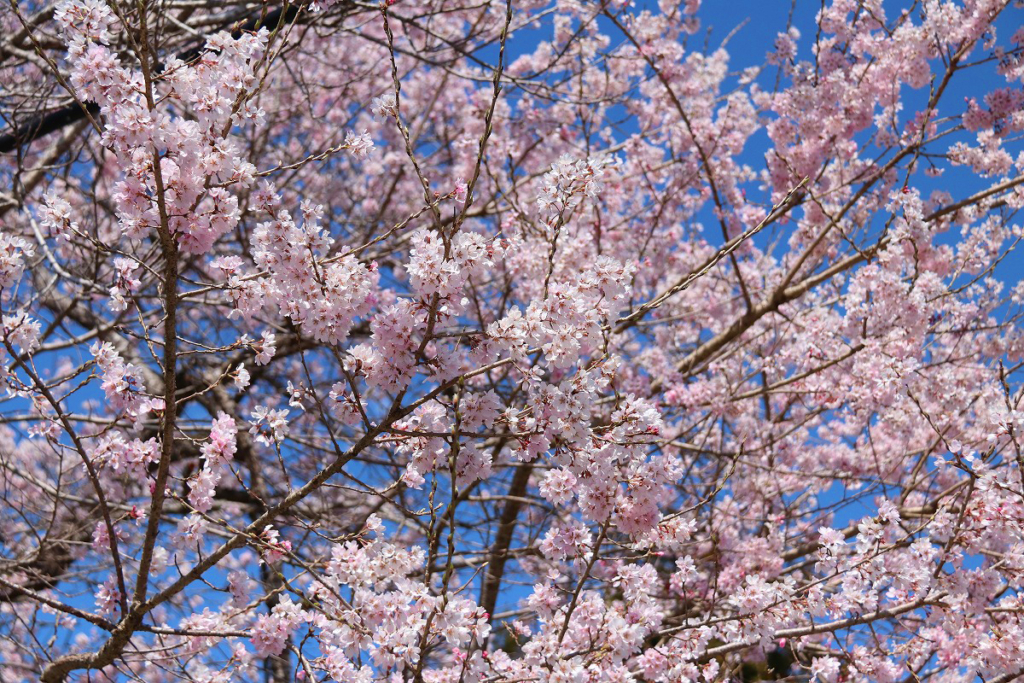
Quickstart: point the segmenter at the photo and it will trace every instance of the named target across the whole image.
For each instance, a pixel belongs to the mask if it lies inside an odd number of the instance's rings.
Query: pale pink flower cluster
[[[262,114],[245,95],[257,83],[256,70],[266,44],[267,32],[246,33],[235,39],[224,33],[211,37],[206,44],[209,49],[195,65],[187,66],[175,57],[168,60],[160,80],[147,86],[141,73],[124,66],[108,44],[113,18],[109,9],[99,2],[68,0],[60,5],[55,15],[69,43],[71,83],[83,100],[92,100],[109,111],[103,141],[116,156],[125,175],[113,194],[122,230],[130,238],[140,238],[166,221],[166,228],[176,236],[183,251],[199,254],[209,251],[216,240],[237,225],[239,214],[237,198],[221,186],[209,187],[209,178],[225,186],[236,182],[244,188],[253,182],[255,168],[241,158],[237,147],[225,131],[248,120],[260,122]],[[166,109],[150,107],[151,88],[160,87],[157,97],[173,99],[191,110],[195,117],[172,117]],[[63,233],[71,224],[64,204],[50,201],[51,210],[46,222]],[[162,191],[158,200],[153,193],[159,187]]]
[[[237,428],[233,419],[225,413],[220,413],[212,424],[209,441],[203,445],[201,450],[204,457],[203,467],[189,481],[190,488],[188,498],[190,504],[197,512],[204,513],[212,508],[215,490],[223,475],[224,469],[233,458],[237,448],[236,440]]]
[[[434,326],[448,324],[464,311],[467,301],[463,295],[463,289],[469,279],[484,272],[493,262],[498,249],[477,233],[461,231],[448,240],[432,230],[420,229],[411,236],[410,258],[406,268],[412,289],[418,299],[401,299],[392,305],[382,307],[371,321],[372,343],[357,345],[350,350],[349,366],[352,371],[362,374],[370,386],[394,390],[405,387],[414,375],[421,335],[426,329],[430,310],[434,309]],[[462,371],[459,357],[451,353],[451,347],[439,346],[428,348],[430,371],[438,381],[446,381]]]
[[[70,239],[71,235],[78,232],[79,228],[73,219],[73,212],[71,204],[55,192],[51,191],[44,195],[43,203],[38,212],[41,225],[49,232],[65,240]]]
[[[182,619],[179,625],[179,629],[201,632],[214,633],[230,627],[224,614],[213,611],[206,607],[200,613],[196,613]],[[187,636],[185,650],[192,654],[204,653],[217,639],[211,636]]]
[[[136,418],[140,417],[153,410],[163,409],[163,399],[147,397],[140,369],[131,363],[126,363],[110,342],[95,342],[90,350],[102,375],[102,388],[112,411],[125,413]]]
[[[288,432],[287,409],[274,410],[262,405],[257,405],[251,415],[249,433],[255,437],[257,442],[270,446],[278,446],[286,437]]]
[[[40,323],[28,316],[23,309],[12,315],[4,315],[2,319],[2,332],[5,340],[19,349],[23,353],[31,353],[39,347],[39,335],[41,330]]]
[[[541,210],[551,209],[557,213],[577,207],[585,198],[596,198],[602,189],[601,181],[607,166],[616,163],[612,157],[602,157],[585,160],[578,160],[567,154],[560,157],[544,177],[544,185],[537,203]]]
[[[587,560],[590,552],[592,543],[591,535],[586,525],[579,522],[574,522],[558,528],[553,526],[547,533],[540,546],[541,552],[550,559],[561,560],[568,557]]]
[[[306,202],[302,206],[303,223],[301,228],[293,220],[289,212],[279,207],[276,194],[271,185],[263,185],[257,200],[259,208],[271,214],[271,220],[258,225],[254,233],[254,261],[258,267],[268,272],[268,276],[254,280],[232,275],[229,282],[238,312],[247,319],[262,311],[264,305],[270,303],[317,340],[337,345],[346,339],[356,319],[368,313],[375,302],[378,273],[373,266],[368,267],[351,255],[327,259],[326,255],[333,242],[321,225],[324,207]]]
[[[108,44],[113,36],[111,32],[117,23],[117,19],[106,4],[98,0],[80,0],[75,2],[62,2],[55,8],[54,17],[63,27],[65,32],[65,39],[72,45],[82,45],[91,40],[96,41],[104,45]]]
[[[279,562],[293,548],[289,539],[281,539],[279,531],[272,527],[267,527],[260,535],[260,540],[259,549],[261,553],[262,561],[268,564],[273,565]]]
[[[266,330],[261,333],[261,339],[257,342],[251,344],[253,348],[256,352],[255,361],[257,365],[267,365],[272,359],[276,352],[276,334]],[[248,338],[243,337],[243,341]]]
[[[349,425],[353,425],[359,423],[362,418],[359,405],[356,400],[351,394],[348,387],[345,383],[338,382],[333,385],[329,395],[331,413],[344,424]]]
[[[297,603],[294,603],[288,595],[284,595],[278,603],[271,610],[269,614],[261,614],[252,628],[252,643],[256,651],[257,656],[264,657],[280,654],[284,649],[288,639],[299,625],[308,620],[308,616]]]
[[[386,93],[378,97],[374,98],[371,109],[374,116],[383,119],[396,115],[397,111],[397,100],[394,93]]]
[[[623,305],[629,281],[634,271],[632,266],[623,264],[610,257],[601,255],[593,261],[588,271],[578,274],[572,282],[550,282],[546,299],[533,301],[524,313],[517,307],[512,307],[505,316],[488,327],[488,337],[494,341],[495,348],[508,351],[515,358],[520,358],[531,348],[543,348],[545,361],[555,368],[564,370],[595,350],[602,341],[602,324],[616,315]]]
[[[345,142],[345,146],[352,155],[357,158],[366,158],[375,146],[368,132],[365,129],[362,133],[357,134],[353,131],[349,131],[346,135]]]
[[[422,584],[410,576],[421,570],[426,557],[422,548],[403,549],[380,538],[379,520],[371,520],[370,527],[378,529],[378,538],[349,542],[334,548],[325,579],[329,585],[315,584],[312,589],[324,608],[311,619],[324,656],[319,663],[329,671],[353,676],[352,680],[364,680],[369,673],[368,667],[356,668],[351,660],[362,650],[367,650],[373,666],[398,672],[415,667],[419,659],[424,628],[430,623],[427,643],[434,647],[443,642],[454,648],[453,656],[460,657],[458,648],[483,644],[490,632],[489,618],[473,600],[451,593],[440,596],[429,596]],[[338,600],[339,590],[344,587],[352,590],[351,602]]]
[[[662,614],[657,597],[658,583],[653,566],[622,563],[606,568],[606,581],[615,586],[620,597],[606,602],[598,591],[582,591],[570,615],[569,605],[550,584],[537,584],[525,604],[538,615],[538,632],[523,646],[522,675],[538,674],[546,668],[545,663],[551,660],[554,666],[552,680],[568,681],[593,677],[604,677],[608,680],[631,680],[630,668],[638,662],[648,677],[658,680],[680,680],[679,675],[662,679],[655,675],[657,664],[645,664],[644,658],[634,659],[646,637],[661,625]],[[598,647],[607,654],[600,662],[588,662],[581,654],[589,647]],[[671,641],[662,648],[652,648],[648,653],[667,652],[673,648]]]
[[[120,432],[111,432],[100,437],[91,452],[91,458],[101,466],[110,467],[112,471],[123,474],[138,480],[145,480],[148,466],[157,461],[159,454],[159,445],[155,438],[144,441],[137,439],[126,440]]]
[[[110,290],[110,308],[114,311],[123,311],[127,309],[129,304],[128,298],[138,287],[142,282],[133,275],[138,268],[138,264],[128,259],[119,257],[114,260],[115,274],[115,283]]]
[[[31,258],[34,253],[34,248],[29,242],[22,238],[4,231],[0,231],[0,290],[7,290],[15,285],[20,279],[24,270],[26,258]],[[2,291],[5,298],[10,292]]]
[[[92,538],[92,550],[96,553],[100,554],[109,553],[111,548],[109,529],[104,521],[98,521],[93,529]],[[114,530],[116,538],[120,541],[124,542],[124,535],[120,526],[115,526]]]
[[[110,577],[101,584],[95,593],[95,602],[97,611],[101,616],[112,617],[120,611],[120,604],[122,596],[117,583],[116,577]]]

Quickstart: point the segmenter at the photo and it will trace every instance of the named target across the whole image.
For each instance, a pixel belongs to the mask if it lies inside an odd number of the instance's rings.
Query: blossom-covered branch
[[[0,665],[3,681],[192,681],[497,682],[1008,681],[1020,674],[1024,569],[1024,340],[1018,247],[1024,203],[1024,32],[1009,0],[797,2],[762,60],[697,35],[716,9],[687,2],[406,0],[289,3],[81,0],[28,4],[13,0],[0,11],[0,380]]]

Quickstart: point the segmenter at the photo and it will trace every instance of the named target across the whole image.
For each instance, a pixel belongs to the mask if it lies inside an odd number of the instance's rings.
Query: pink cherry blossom
[[[0,528],[0,659],[4,681],[309,681],[453,683],[806,680],[824,683],[1006,681],[1022,674],[1024,340],[1019,259],[1024,201],[1024,33],[1006,0],[833,1],[776,12],[685,2],[513,2],[113,3],[59,0],[0,8]]]

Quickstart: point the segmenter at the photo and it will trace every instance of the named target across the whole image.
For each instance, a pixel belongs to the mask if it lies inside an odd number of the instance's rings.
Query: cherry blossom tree
[[[6,681],[553,683],[800,681],[1007,682],[1024,674],[1023,283],[1011,283],[1024,194],[1024,12],[1010,0],[827,0],[793,5],[788,26],[753,65],[730,60],[730,40],[709,41],[698,0],[635,3],[618,0],[266,0],[8,0],[0,11],[0,382],[0,679]]]

